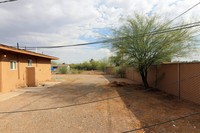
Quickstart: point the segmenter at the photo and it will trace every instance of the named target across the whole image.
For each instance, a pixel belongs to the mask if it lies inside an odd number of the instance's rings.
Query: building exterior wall
[[[36,72],[36,80],[37,84],[40,82],[47,81],[51,80],[51,61],[47,59],[41,58],[40,57],[37,61]]]
[[[27,67],[29,67],[28,64],[28,59],[31,59],[32,61],[32,65],[31,67],[35,67],[36,83],[36,85],[40,82],[48,80],[52,79],[51,78],[50,63],[50,59],[42,58],[34,56],[25,55],[23,54],[19,54],[12,52],[1,51],[0,62],[0,85],[0,91],[3,92],[8,92],[20,87],[25,87],[27,82]],[[12,60],[17,62],[17,67],[15,70],[11,70],[10,67],[10,61]]]

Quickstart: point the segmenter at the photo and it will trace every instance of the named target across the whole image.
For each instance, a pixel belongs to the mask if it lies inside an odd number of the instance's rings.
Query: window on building
[[[10,61],[10,69],[12,70],[16,70],[17,66],[17,62],[15,61]]]
[[[30,59],[28,59],[28,66],[31,67],[32,65],[32,60]]]

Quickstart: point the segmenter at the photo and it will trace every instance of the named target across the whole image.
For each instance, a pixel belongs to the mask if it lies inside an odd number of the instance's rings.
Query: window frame
[[[10,70],[16,70],[17,68],[17,61],[13,60],[10,60]]]
[[[32,59],[28,59],[28,67],[32,67],[33,65],[33,60]]]

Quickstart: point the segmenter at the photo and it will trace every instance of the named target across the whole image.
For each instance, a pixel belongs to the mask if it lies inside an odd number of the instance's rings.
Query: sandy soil
[[[89,74],[91,73],[84,73],[89,75],[54,75],[54,81],[62,81],[62,83],[40,91],[30,91],[8,100],[0,102],[0,132],[26,132],[39,133],[37,132],[46,133],[78,133],[82,132],[95,133],[117,133],[131,131],[143,127],[152,125],[158,123],[163,123],[163,124],[140,130],[134,131],[132,132],[145,133],[177,133],[189,133],[187,132],[196,133],[200,133],[200,115],[194,115],[173,121],[169,121],[180,117],[195,113],[200,111],[200,106],[187,101],[179,100],[175,97],[159,91],[144,91],[142,87],[135,84],[129,80],[114,78],[112,76]]]

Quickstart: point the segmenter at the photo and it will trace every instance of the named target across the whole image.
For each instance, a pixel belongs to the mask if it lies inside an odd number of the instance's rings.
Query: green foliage
[[[64,66],[60,68],[59,71],[61,74],[66,74],[67,72],[68,71],[66,66]]]
[[[107,59],[103,59],[99,61],[98,61],[97,65],[98,64],[97,66],[97,70],[105,71],[107,69],[105,68],[109,66],[109,61]]]
[[[79,70],[99,70],[104,71],[105,69],[108,65],[108,61],[105,59],[97,61],[96,61],[92,59],[88,62],[85,62],[77,64],[73,64],[69,65],[71,66],[71,68]]]
[[[111,56],[109,59],[112,65],[116,66],[120,66],[121,65],[123,61],[122,62],[122,58],[121,54],[117,54],[116,56]]]
[[[162,22],[158,20],[160,19],[156,16],[151,17],[147,16],[143,16],[135,13],[135,16],[131,18],[126,18],[126,23],[118,29],[114,30],[114,38],[117,40],[111,44],[113,44],[113,48],[116,52],[116,56],[112,57],[115,63],[117,58],[121,65],[121,61],[125,60],[127,64],[132,65],[140,72],[145,88],[149,87],[147,80],[147,76],[148,68],[153,64],[159,64],[171,60],[172,57],[186,53],[186,51],[189,45],[188,45],[192,40],[192,32],[188,29],[177,30],[172,32],[168,32],[160,34],[152,34],[144,35],[145,33],[149,33],[155,31],[163,31],[172,27],[166,22],[168,21]],[[118,39],[121,37],[125,37],[125,39]],[[120,58],[123,54],[123,60]]]
[[[71,73],[74,74],[79,74],[83,71],[76,69],[71,69]]]
[[[114,73],[122,78],[126,77],[125,76],[125,67],[121,67],[119,66],[114,68]]]

